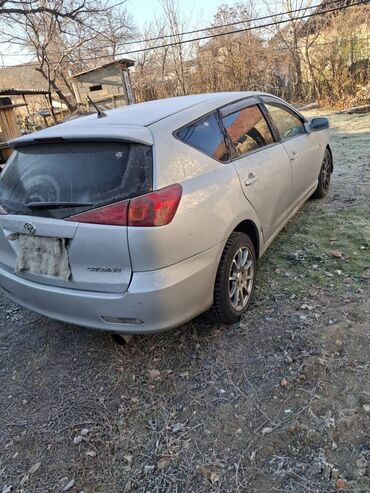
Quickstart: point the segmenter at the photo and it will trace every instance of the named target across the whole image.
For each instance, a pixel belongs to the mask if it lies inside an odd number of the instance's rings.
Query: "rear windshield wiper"
[[[92,203],[82,202],[74,202],[62,201],[48,202],[36,201],[34,202],[29,202],[25,204],[27,208],[34,209],[51,209],[64,208],[75,207],[90,206],[94,205]]]

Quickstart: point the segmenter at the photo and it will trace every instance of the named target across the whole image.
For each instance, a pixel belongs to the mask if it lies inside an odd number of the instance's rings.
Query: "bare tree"
[[[141,34],[144,40],[150,40],[142,42],[139,46],[142,51],[136,57],[136,65],[133,74],[133,82],[137,100],[142,101],[161,98],[175,94],[168,65],[168,47],[158,48],[154,49],[158,42],[153,39],[159,36],[166,36],[165,24],[162,18],[155,21],[146,26]]]
[[[253,1],[239,2],[231,6],[221,5],[215,14],[212,27],[208,32],[212,34],[218,34],[223,36],[213,38],[198,45],[197,56],[197,74],[199,78],[198,86],[207,91],[264,89],[266,84],[266,71],[267,53],[265,49],[265,43],[258,30],[247,30],[251,27],[251,19],[258,15]]]
[[[274,26],[272,29],[272,37],[270,43],[271,49],[276,50],[280,48],[289,54],[288,60],[289,66],[288,71],[294,74],[294,78],[290,77],[290,81],[292,84],[291,98],[295,100],[301,100],[305,97],[302,70],[302,53],[299,47],[299,41],[301,37],[301,31],[304,25],[304,21],[300,17],[307,15],[312,4],[312,0],[281,0],[272,7],[271,3],[266,3],[266,7],[271,14],[275,14],[279,12],[289,12],[284,16],[273,17]],[[288,22],[281,23],[282,20],[288,20]]]
[[[0,40],[4,43],[21,46],[30,50],[35,54],[38,64],[37,69],[45,79],[51,92],[55,93],[71,112],[76,104],[68,76],[69,70],[80,70],[113,60],[120,46],[130,37],[133,30],[133,24],[125,8],[125,2],[113,4],[108,0],[101,1],[95,0],[22,0],[0,1]]]
[[[167,51],[170,58],[172,67],[178,81],[179,93],[185,95],[187,92],[187,87],[185,75],[185,62],[188,57],[189,45],[184,45],[180,42],[184,39],[180,32],[184,31],[186,24],[184,20],[182,19],[178,4],[175,0],[162,0],[161,3],[163,9],[164,19],[164,23],[167,24],[168,30],[170,37],[168,38],[170,43],[174,43],[174,46]]]
[[[334,12],[324,18],[318,17],[315,20],[311,19],[307,24],[303,39],[304,43],[302,52],[303,60],[308,72],[308,79],[313,85],[317,98],[327,104],[333,105],[353,99],[358,85],[365,84],[369,81],[369,56],[367,32],[366,27],[370,20],[370,6],[365,6]]]
[[[181,44],[187,38],[181,34],[189,28],[190,19],[184,18],[176,0],[162,0],[162,16],[158,18],[143,30],[141,38],[153,40],[141,43],[140,47],[141,51],[136,58],[137,62],[133,74],[133,81],[138,101],[180,95],[188,94],[191,89],[190,76],[188,68],[194,56],[194,43]],[[152,39],[159,36],[158,40]]]

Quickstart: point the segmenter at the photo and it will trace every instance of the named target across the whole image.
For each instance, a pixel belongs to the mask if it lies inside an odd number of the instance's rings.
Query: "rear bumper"
[[[184,261],[163,269],[147,272],[134,273],[127,292],[120,294],[103,293],[60,288],[33,282],[10,273],[0,268],[0,286],[11,299],[25,307],[54,319],[87,327],[129,334],[153,333],[178,326],[208,309],[212,305],[214,280],[223,245],[219,245]],[[110,323],[103,319],[126,319],[126,323]],[[141,323],[133,322],[135,319]]]

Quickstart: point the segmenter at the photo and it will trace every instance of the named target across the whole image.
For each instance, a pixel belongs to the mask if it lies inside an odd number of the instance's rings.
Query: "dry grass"
[[[70,480],[76,481],[69,491],[76,493],[171,492],[292,492],[334,492],[336,479],[343,476],[348,482],[347,492],[370,492],[370,419],[366,409],[370,402],[369,316],[367,311],[369,202],[367,198],[370,160],[369,117],[348,117],[333,115],[333,147],[336,166],[330,195],[324,201],[310,201],[276,240],[260,264],[257,295],[251,310],[240,323],[230,328],[212,326],[202,317],[177,330],[161,335],[136,338],[131,346],[119,347],[108,335],[58,323],[18,307],[4,298],[0,298],[0,492],[12,484],[15,491],[27,493],[61,492]],[[27,478],[27,470],[40,461],[40,468]],[[343,258],[332,257],[332,250],[341,250]],[[283,377],[288,380],[288,387],[279,386]],[[81,443],[73,444],[77,436],[82,436]]]

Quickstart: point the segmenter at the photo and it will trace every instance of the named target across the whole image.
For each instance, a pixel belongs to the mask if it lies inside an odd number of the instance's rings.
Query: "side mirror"
[[[327,129],[329,128],[329,121],[327,118],[323,117],[316,117],[318,118],[314,118],[311,120],[309,125],[310,131],[317,131]]]

